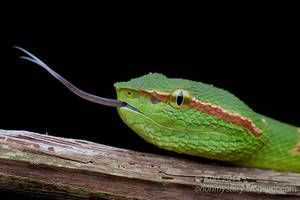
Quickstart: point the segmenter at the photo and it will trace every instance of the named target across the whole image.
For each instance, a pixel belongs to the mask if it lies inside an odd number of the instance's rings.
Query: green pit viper
[[[272,169],[283,171],[300,172],[300,129],[294,126],[280,122],[255,112],[234,95],[222,89],[199,82],[176,78],[170,78],[158,73],[151,73],[127,82],[119,82],[114,84],[117,94],[117,100],[99,97],[85,92],[79,89],[65,79],[32,54],[20,47],[15,47],[28,55],[20,58],[34,62],[45,69],[74,93],[87,100],[104,105],[116,107],[121,118],[129,127],[146,141],[169,151],[223,161],[240,166]]]

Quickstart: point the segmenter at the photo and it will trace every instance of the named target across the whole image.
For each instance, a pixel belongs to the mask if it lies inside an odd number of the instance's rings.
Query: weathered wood
[[[270,199],[300,199],[300,174],[250,168],[244,168],[201,163],[196,160],[191,160],[144,153],[107,146],[83,140],[71,139],[57,137],[24,131],[14,131],[0,130],[0,189],[18,191],[67,199],[88,198],[127,199],[209,199],[220,196],[224,199],[255,199],[259,198]]]

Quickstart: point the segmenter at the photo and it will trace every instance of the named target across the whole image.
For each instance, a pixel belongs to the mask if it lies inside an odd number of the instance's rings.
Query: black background
[[[179,10],[168,12],[161,10],[123,10],[115,7],[86,10],[65,8],[46,12],[47,6],[21,15],[7,15],[5,24],[2,28],[2,37],[0,67],[0,113],[1,117],[0,129],[25,130],[58,136],[83,139],[117,147],[159,154],[178,155],[165,151],[145,142],[126,126],[119,117],[115,108],[107,107],[88,102],[74,95],[44,70],[32,63],[19,59],[21,52],[10,47],[16,44],[26,49],[38,57],[71,82],[83,90],[101,96],[112,98],[116,96],[113,82],[124,81],[152,72],[159,72],[171,77],[179,77],[209,83],[232,92],[257,112],[291,124],[299,125],[299,56],[299,32],[293,21],[293,13],[286,14],[274,13],[257,16],[257,13],[249,12],[241,17],[243,11],[233,14],[225,12],[220,14],[197,11],[183,13]]]

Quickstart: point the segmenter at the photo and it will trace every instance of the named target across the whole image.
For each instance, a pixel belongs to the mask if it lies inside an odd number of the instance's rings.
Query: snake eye
[[[181,106],[183,102],[184,98],[183,92],[181,90],[177,96],[176,101],[176,102],[178,106]]]
[[[171,93],[170,97],[169,102],[172,107],[179,109],[187,107],[189,105],[191,97],[189,92],[187,90],[183,89],[176,89]]]

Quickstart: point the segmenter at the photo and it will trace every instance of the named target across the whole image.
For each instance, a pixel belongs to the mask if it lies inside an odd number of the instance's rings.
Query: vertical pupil
[[[180,106],[183,102],[184,96],[182,91],[181,90],[177,96],[176,101],[177,101],[177,105]]]

